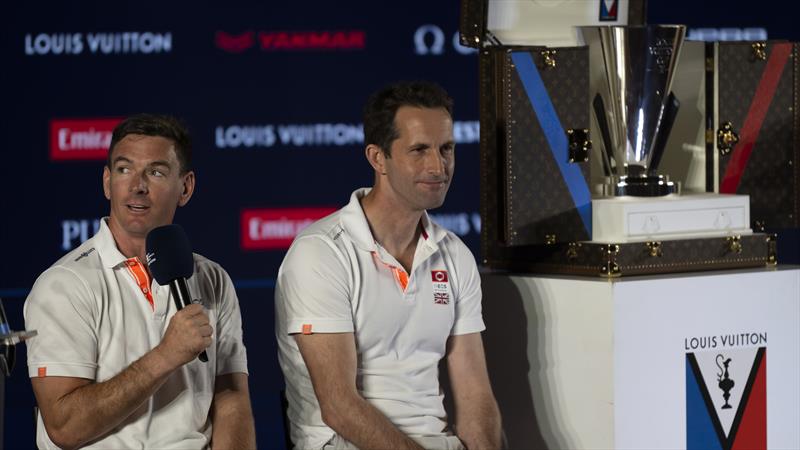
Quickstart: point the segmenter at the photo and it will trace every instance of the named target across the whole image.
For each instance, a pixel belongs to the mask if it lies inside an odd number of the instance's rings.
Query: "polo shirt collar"
[[[446,230],[431,220],[427,212],[428,211],[424,211],[421,218],[421,225],[423,229],[423,236],[426,240],[428,242],[434,245],[436,245],[446,236],[447,232]]]
[[[354,191],[351,195],[349,203],[341,210],[341,225],[356,246],[361,249],[370,252],[377,251],[377,247],[360,203],[360,199],[367,195],[371,190],[371,188],[361,188]]]
[[[367,195],[371,190],[371,188],[360,188],[352,193],[349,202],[341,211],[341,224],[355,245],[362,250],[373,252],[379,251],[370,229],[365,215],[361,206],[360,199]],[[442,240],[446,235],[446,230],[433,222],[429,217],[427,211],[423,211],[420,223],[422,227],[422,237],[428,245],[434,248],[438,248],[438,242]]]
[[[108,217],[103,217],[100,222],[100,228],[98,232],[95,236],[95,245],[102,262],[105,267],[113,268],[128,260],[119,250],[113,236],[107,223],[109,219]]]

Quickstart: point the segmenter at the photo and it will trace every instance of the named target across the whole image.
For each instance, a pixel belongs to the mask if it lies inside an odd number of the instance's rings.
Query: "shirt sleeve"
[[[456,239],[454,252],[455,256],[454,261],[457,268],[456,272],[458,276],[455,306],[455,319],[450,335],[461,335],[483,331],[486,328],[482,317],[482,294],[480,277],[474,257],[467,247],[461,241]]]
[[[276,289],[276,311],[279,329],[284,328],[287,334],[296,334],[354,332],[354,326],[352,317],[350,279],[347,262],[341,252],[321,237],[315,236],[299,237],[290,249],[279,271]]]
[[[246,348],[244,344],[241,314],[238,298],[232,282],[227,272],[215,263],[213,267],[214,277],[214,290],[218,307],[218,314],[216,328],[216,376],[230,373],[248,373]]]
[[[37,279],[24,305],[25,328],[39,332],[36,337],[26,341],[29,377],[60,376],[84,378],[94,380],[96,376],[98,343],[95,331],[96,304],[93,293],[79,276],[70,270],[59,266],[48,269]]]

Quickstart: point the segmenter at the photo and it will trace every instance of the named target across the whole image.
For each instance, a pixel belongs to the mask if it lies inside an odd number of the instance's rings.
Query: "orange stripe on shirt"
[[[408,276],[404,270],[396,267],[391,267],[399,284],[402,288],[403,291],[405,291],[407,287],[408,283]]]
[[[135,281],[149,303],[153,311],[154,309],[154,302],[150,288],[152,280],[151,279],[143,264],[139,261],[137,257],[133,257],[126,260],[125,264],[128,271],[133,277]]]
[[[408,275],[403,268],[392,265],[385,262],[378,256],[377,252],[373,251],[372,254],[374,259],[385,267],[389,268],[392,273],[394,278],[398,284],[401,288],[404,293],[406,289],[409,281]]]

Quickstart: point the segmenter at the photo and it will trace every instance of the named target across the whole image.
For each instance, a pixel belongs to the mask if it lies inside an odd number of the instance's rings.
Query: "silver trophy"
[[[685,26],[679,25],[638,26],[581,27],[584,39],[594,54],[601,53],[604,71],[593,101],[593,108],[604,144],[603,165],[608,180],[603,189],[605,195],[614,196],[626,195],[656,197],[680,192],[679,186],[656,172],[680,103],[670,91],[675,67],[685,35]]]

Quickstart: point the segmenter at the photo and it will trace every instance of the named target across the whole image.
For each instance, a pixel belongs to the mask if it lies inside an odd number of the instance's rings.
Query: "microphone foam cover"
[[[194,265],[191,245],[185,232],[181,226],[176,224],[171,224],[155,228],[149,232],[146,238],[146,253],[147,263],[152,274],[158,283],[163,286],[176,279],[183,278],[188,278],[193,275]]]

